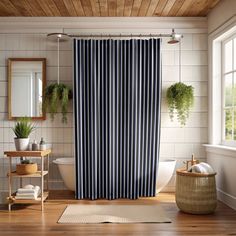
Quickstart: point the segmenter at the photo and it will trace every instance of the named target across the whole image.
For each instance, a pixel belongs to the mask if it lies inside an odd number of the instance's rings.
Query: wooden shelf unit
[[[37,203],[41,202],[41,195],[42,197],[41,193],[37,198],[38,199],[15,199],[16,193],[12,194],[12,196],[11,201],[15,204],[39,204]],[[44,201],[48,198],[49,194],[49,192],[48,191],[44,191],[43,194],[43,201]]]
[[[7,175],[8,179],[9,190],[8,203],[8,208],[10,212],[11,210],[11,206],[16,203],[17,205],[18,203],[25,204],[30,204],[41,203],[41,209],[43,212],[44,206],[44,202],[47,198],[49,194],[49,156],[51,152],[50,148],[49,150],[39,151],[5,151],[4,154],[9,160],[9,171]],[[40,178],[41,180],[41,194],[39,195],[37,199],[15,199],[16,193],[12,193],[12,178],[20,178],[21,182],[20,187],[22,187],[22,178]],[[40,170],[33,174],[25,175],[20,175],[16,173],[16,172],[12,170],[12,158],[20,158],[18,157],[39,158],[41,159],[41,166]],[[47,191],[44,191],[44,177],[46,177],[47,182],[47,188],[46,186]],[[44,160],[46,159],[46,170],[44,170],[45,168],[45,164]]]

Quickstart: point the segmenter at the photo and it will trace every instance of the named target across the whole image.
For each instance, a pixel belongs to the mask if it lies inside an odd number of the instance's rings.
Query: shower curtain
[[[155,196],[156,180],[159,154],[160,122],[161,81],[160,70],[160,39],[138,40],[134,39],[128,40],[92,40],[74,39],[74,103],[75,137],[76,175],[76,199],[95,199],[104,198],[108,199],[125,198],[135,199],[139,197],[146,197]]]

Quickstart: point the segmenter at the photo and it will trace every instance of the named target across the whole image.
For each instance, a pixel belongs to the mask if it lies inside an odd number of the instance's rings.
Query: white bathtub
[[[70,190],[75,191],[75,172],[74,159],[72,158],[60,158],[53,161],[53,162],[58,165],[59,171],[66,187]],[[168,183],[170,180],[173,174],[175,168],[176,162],[175,160],[164,160],[159,162],[159,165],[157,178],[156,193],[160,192]]]

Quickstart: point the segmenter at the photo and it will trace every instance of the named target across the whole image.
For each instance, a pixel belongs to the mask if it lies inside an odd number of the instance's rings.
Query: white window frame
[[[221,109],[221,119],[222,123],[221,128],[221,144],[223,145],[236,147],[236,140],[225,140],[225,93],[225,76],[229,74],[232,74],[232,87],[233,89],[236,84],[236,83],[234,80],[234,74],[236,74],[236,68],[234,68],[234,60],[236,60],[235,56],[234,55],[234,49],[235,45],[234,44],[234,40],[236,40],[236,35],[235,33],[226,38],[227,39],[222,40],[221,47],[222,56],[221,57],[221,89],[222,87],[221,94],[221,98],[222,102]],[[232,40],[232,70],[228,72],[225,73],[225,45]],[[234,111],[236,111],[236,104],[232,104],[233,111],[232,118],[232,128],[233,134],[232,134],[234,137]],[[232,99],[234,102],[234,95],[232,92]]]

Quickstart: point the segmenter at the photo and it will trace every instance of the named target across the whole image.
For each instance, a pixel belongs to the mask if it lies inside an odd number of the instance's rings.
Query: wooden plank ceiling
[[[206,16],[208,13],[220,0],[0,0],[0,16],[51,16],[49,17],[58,16],[68,17],[83,16],[91,17],[94,16],[116,16],[120,17],[125,16],[149,16],[147,17],[156,16],[186,16],[190,17],[195,16]]]

